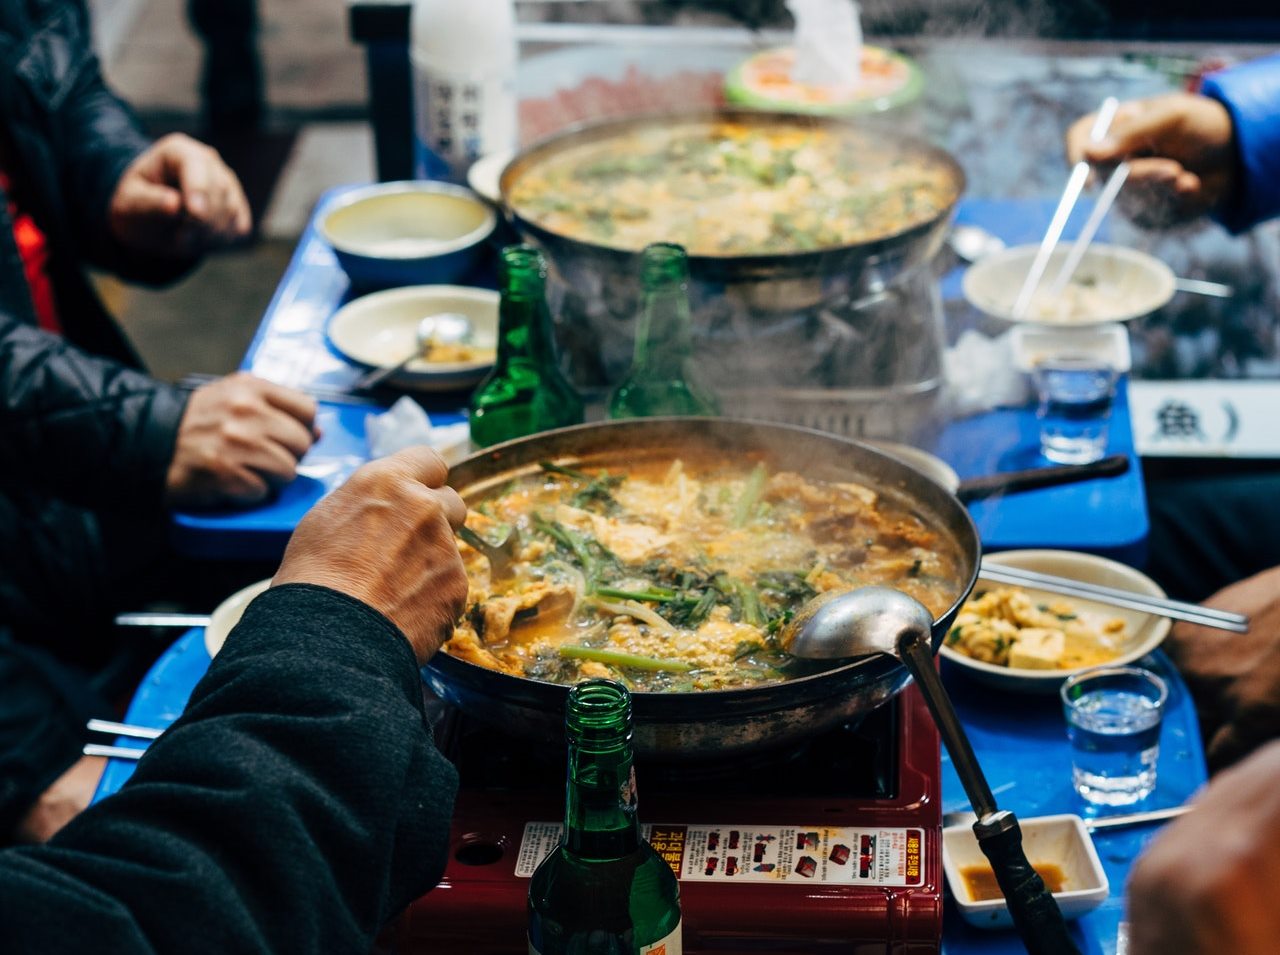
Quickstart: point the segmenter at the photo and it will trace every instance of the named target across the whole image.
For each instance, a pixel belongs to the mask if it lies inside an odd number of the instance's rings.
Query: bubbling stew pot
[[[773,471],[793,472],[813,481],[850,482],[865,486],[936,533],[955,556],[954,588],[932,625],[934,651],[976,581],[980,556],[978,534],[965,508],[953,494],[913,468],[866,445],[826,433],[781,425],[729,419],[652,418],[590,424],[546,433],[494,446],[468,458],[451,469],[450,482],[470,504],[494,495],[519,477],[539,472],[543,461],[588,472],[637,460],[707,458],[760,461]],[[688,691],[634,692],[635,744],[642,755],[669,760],[697,760],[784,746],[821,731],[856,720],[894,696],[909,680],[905,666],[890,658],[878,655],[764,684]],[[568,686],[494,670],[446,652],[436,653],[423,672],[428,685],[442,699],[516,737],[560,745]]]

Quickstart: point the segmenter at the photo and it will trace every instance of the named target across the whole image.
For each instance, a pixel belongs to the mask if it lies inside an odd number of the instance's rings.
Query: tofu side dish
[[[470,583],[468,607],[444,649],[451,655],[508,674],[568,685],[593,676],[620,679],[636,690],[684,692],[765,684],[814,670],[780,650],[776,635],[796,609],[819,592],[873,584],[893,585],[917,598],[937,617],[960,595],[961,552],[951,536],[932,527],[892,496],[852,481],[821,481],[754,460],[673,458],[666,454],[628,458],[625,465],[580,470],[551,462],[469,502],[468,527],[494,542],[516,529],[519,541],[511,573],[494,576],[488,558],[464,544],[460,546]]]
[[[946,638],[946,646],[979,661],[1012,668],[1041,670],[1072,669],[1103,664],[1118,657],[1128,636],[1125,620],[1116,617],[1096,619],[1087,618],[1072,602],[1058,598],[1039,601],[1017,588],[998,587],[977,592],[966,602]]]

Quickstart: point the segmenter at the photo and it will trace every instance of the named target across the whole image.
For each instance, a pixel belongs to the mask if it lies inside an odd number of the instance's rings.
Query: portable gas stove
[[[913,684],[860,723],[819,736],[784,753],[761,754],[721,764],[675,765],[638,761],[639,811],[646,835],[680,877],[685,953],[934,953],[941,947],[942,893],[939,737]],[[528,876],[558,840],[564,800],[565,752],[514,741],[451,710],[437,724],[438,743],[459,769],[461,781],[451,831],[451,856],[440,885],[410,906],[384,940],[396,953],[458,953],[494,955],[525,953]]]

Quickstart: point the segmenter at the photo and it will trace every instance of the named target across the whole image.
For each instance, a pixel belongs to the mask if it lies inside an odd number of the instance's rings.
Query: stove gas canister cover
[[[922,884],[924,875],[924,833],[920,828],[876,829],[812,826],[755,827],[736,824],[667,825],[658,823],[641,825],[643,835],[683,881],[742,882],[808,882],[845,885],[910,886]],[[514,874],[529,878],[543,857],[559,843],[561,823],[531,822],[525,826]]]

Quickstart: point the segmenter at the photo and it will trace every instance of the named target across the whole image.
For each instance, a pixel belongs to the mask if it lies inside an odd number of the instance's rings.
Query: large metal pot
[[[744,375],[777,388],[873,388],[911,391],[922,383],[936,384],[941,334],[934,324],[928,287],[934,282],[927,268],[945,238],[954,202],[924,221],[911,222],[869,241],[834,247],[756,255],[692,255],[690,287],[696,357],[706,385],[726,393],[739,386]],[[572,128],[524,149],[505,167],[499,182],[506,217],[518,235],[542,248],[552,265],[558,341],[571,381],[590,398],[602,395],[622,377],[630,363],[638,290],[639,249],[615,248],[551,231],[512,206],[513,191],[522,178],[542,164],[584,144],[608,142],[642,130],[703,123],[709,131],[726,121],[753,127],[832,131],[847,127],[876,154],[924,161],[945,175],[957,200],[964,188],[964,175],[956,160],[944,151],[878,122],[742,110],[700,111],[603,121]],[[879,434],[902,439],[906,434]]]
[[[825,300],[859,287],[867,273],[874,270],[876,284],[890,284],[899,273],[932,258],[943,240],[951,212],[964,187],[965,177],[961,167],[949,153],[924,141],[901,134],[886,125],[866,121],[865,140],[880,161],[898,158],[925,162],[948,177],[953,201],[928,220],[910,223],[871,240],[835,247],[750,255],[691,255],[690,268],[694,281],[717,286],[724,292],[746,296],[766,309],[783,311]],[[524,149],[506,166],[499,181],[503,203],[512,222],[520,232],[541,245],[570,284],[584,273],[612,272],[634,285],[640,249],[621,249],[556,233],[526,217],[511,201],[513,188],[528,172],[570,150],[588,143],[603,143],[647,129],[663,129],[675,126],[706,126],[708,133],[717,125],[731,123],[762,130],[795,128],[824,131],[860,125],[849,118],[802,116],[786,113],[728,109],[711,111],[647,115],[575,126]]]
[[[908,465],[858,442],[807,429],[731,419],[667,419],[653,418],[582,425],[498,445],[471,456],[451,469],[450,482],[465,498],[474,498],[549,459],[581,462],[582,467],[710,450],[728,457],[763,452],[767,461],[818,479],[860,481],[909,508],[941,533],[951,536],[963,558],[953,604],[933,624],[935,650],[976,579],[980,555],[979,537],[967,511],[951,493]],[[635,693],[635,743],[640,753],[664,759],[701,759],[778,746],[861,717],[893,696],[909,680],[904,666],[887,656],[859,660],[815,674],[759,687],[686,693]],[[515,736],[560,746],[567,687],[501,673],[440,653],[435,655],[424,672],[429,686],[441,698]]]

